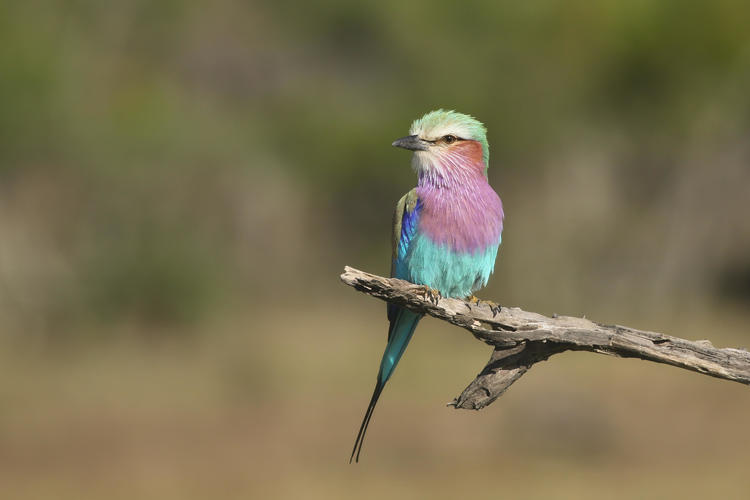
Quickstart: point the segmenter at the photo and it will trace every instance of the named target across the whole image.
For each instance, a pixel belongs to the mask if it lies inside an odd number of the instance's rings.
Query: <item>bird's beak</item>
[[[411,135],[398,139],[392,143],[392,146],[403,148],[408,150],[417,151],[424,151],[428,150],[430,143],[419,138],[418,135]]]

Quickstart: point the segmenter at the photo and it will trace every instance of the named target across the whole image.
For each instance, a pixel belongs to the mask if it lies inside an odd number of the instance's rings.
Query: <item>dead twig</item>
[[[489,405],[536,363],[547,359],[552,355],[567,351],[586,351],[621,357],[637,358],[667,364],[724,379],[750,385],[750,353],[742,349],[716,348],[707,340],[691,341],[663,334],[616,325],[601,324],[582,318],[563,316],[550,317],[516,308],[502,307],[499,312],[484,303],[471,303],[458,299],[441,298],[437,302],[423,296],[423,287],[398,279],[382,277],[347,267],[340,279],[357,290],[380,299],[424,313],[469,330],[478,339],[494,347],[490,360],[475,379],[452,404],[457,408],[477,410]]]

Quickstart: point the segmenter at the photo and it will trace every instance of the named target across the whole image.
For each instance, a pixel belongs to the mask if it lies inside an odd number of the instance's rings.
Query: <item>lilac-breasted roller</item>
[[[488,183],[487,175],[489,148],[484,125],[471,116],[441,109],[427,114],[413,123],[409,135],[395,141],[392,145],[413,151],[412,165],[418,176],[417,186],[399,200],[393,217],[392,276],[428,287],[441,296],[462,298],[472,296],[474,292],[486,285],[493,270],[502,232],[504,215],[501,200]],[[378,399],[407,346],[418,323],[423,315],[388,303],[387,314],[390,323],[387,344],[381,362],[374,391],[359,431],[350,460],[359,458],[364,437]]]

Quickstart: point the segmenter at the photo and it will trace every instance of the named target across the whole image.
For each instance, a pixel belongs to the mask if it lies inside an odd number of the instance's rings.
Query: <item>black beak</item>
[[[392,146],[403,148],[408,150],[417,151],[424,151],[428,150],[429,144],[428,142],[421,139],[416,135],[411,135],[398,139],[392,143]]]

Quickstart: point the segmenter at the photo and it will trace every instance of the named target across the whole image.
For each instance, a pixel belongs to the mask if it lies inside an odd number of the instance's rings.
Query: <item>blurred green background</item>
[[[750,347],[750,3],[708,1],[348,2],[35,1],[0,3],[0,488],[4,498],[457,498],[671,498],[744,498],[748,490],[750,393],[747,387],[651,363],[568,353],[536,367],[494,405],[477,414],[444,408],[484,365],[490,350],[463,331],[427,318],[380,402],[358,467],[347,463],[386,339],[385,306],[338,283],[344,264],[386,275],[389,268],[391,208],[416,181],[406,152],[389,147],[422,114],[439,106],[473,114],[488,125],[491,148],[490,180],[503,199],[508,217],[494,279],[481,296],[539,312],[578,315],[736,347]]]

